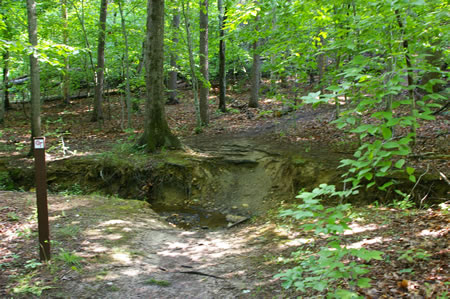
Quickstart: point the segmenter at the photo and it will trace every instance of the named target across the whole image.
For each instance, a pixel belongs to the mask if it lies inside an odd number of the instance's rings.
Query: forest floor
[[[167,223],[143,201],[127,200],[97,196],[51,195],[49,201],[53,256],[51,262],[42,265],[37,259],[37,229],[33,193],[7,191],[0,193],[1,216],[0,235],[3,241],[0,246],[1,257],[0,297],[27,298],[33,297],[52,298],[293,298],[300,295],[306,298],[318,298],[318,294],[314,292],[302,293],[281,288],[281,281],[272,277],[280,271],[295,266],[291,253],[300,248],[306,255],[324,245],[325,240],[269,217],[229,229],[209,230],[181,230]],[[370,262],[372,287],[365,289],[355,289],[366,298],[448,298],[449,285],[448,250],[449,214],[441,210],[403,210],[391,208],[370,206],[354,209],[352,226],[341,239],[352,248],[364,247],[384,252],[383,260]]]
[[[102,197],[64,194],[49,196],[53,242],[53,262],[43,265],[38,262],[35,243],[37,227],[32,193],[20,192],[0,192],[0,236],[3,241],[0,245],[0,297],[28,297],[42,293],[42,297],[57,298],[288,298],[294,297],[316,298],[318,293],[305,293],[282,289],[281,280],[272,278],[278,272],[295,266],[290,253],[301,248],[307,254],[325,245],[325,238],[317,238],[278,218],[276,209],[247,223],[228,229],[206,230],[181,230],[166,222],[143,202]],[[366,298],[447,298],[450,289],[448,233],[450,229],[448,208],[435,206],[429,209],[402,209],[394,204],[387,206],[364,206],[355,208],[351,228],[342,238],[347,245],[379,250],[385,253],[383,261],[370,261],[372,286],[366,289],[355,289]],[[226,136],[254,137],[271,142],[325,144],[337,153],[350,154],[358,145],[357,136],[336,129],[331,123],[336,115],[332,105],[314,109],[306,106],[289,113],[282,101],[265,97],[258,109],[246,108],[247,93],[231,93],[228,114],[216,112],[215,93],[211,94],[211,123],[199,134],[195,133],[194,109],[189,91],[183,91],[180,96],[181,104],[166,107],[170,126],[175,134],[191,147],[195,147],[195,143],[222,139]],[[105,106],[106,118],[102,126],[89,122],[92,99],[76,100],[69,106],[64,106],[59,102],[44,103],[42,124],[47,141],[47,160],[104,152],[134,142],[142,129],[128,130],[121,120],[122,106],[117,96],[111,96]],[[418,138],[409,162],[416,167],[440,177],[449,175],[450,165],[448,157],[449,141],[448,137],[450,116],[445,114],[436,116],[436,121],[424,123],[418,130]],[[29,106],[17,104],[8,114],[0,139],[0,156],[26,162],[29,143]],[[135,112],[133,116],[133,128],[143,128],[143,112]]]

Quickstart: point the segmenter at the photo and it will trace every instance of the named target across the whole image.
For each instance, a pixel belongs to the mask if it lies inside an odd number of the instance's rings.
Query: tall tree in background
[[[176,48],[179,41],[178,34],[180,22],[180,15],[178,9],[173,11],[172,24],[173,35],[172,42],[172,49],[170,55],[170,68],[168,82],[169,95],[167,103],[170,104],[178,104],[179,102],[177,98],[177,80],[178,76],[177,65],[177,61],[178,57]]]
[[[248,106],[254,108],[258,108],[259,94],[261,74],[261,59],[259,51],[260,41],[258,35],[259,31],[258,24],[260,20],[259,12],[256,9],[257,13],[255,20],[255,26],[254,33],[256,37],[252,45],[253,59],[250,82],[251,83],[250,98]],[[258,1],[254,1],[256,7],[258,5]]]
[[[94,100],[94,108],[92,116],[91,121],[102,121],[103,119],[102,103],[103,101],[104,67],[105,59],[105,46],[106,30],[106,26],[107,10],[108,0],[101,0],[100,12],[99,27],[98,45],[97,54],[97,59],[96,80]]]
[[[6,47],[3,54],[3,88],[2,109],[3,113],[10,108],[9,97],[9,76],[10,68],[9,64],[10,60],[10,53],[8,48]],[[2,32],[6,39],[10,39],[11,35],[10,28],[7,15],[3,15],[3,19],[4,27]],[[0,2],[0,8],[5,11],[5,4]],[[0,120],[3,121],[3,115]]]
[[[221,112],[226,112],[226,98],[225,100],[226,92],[226,51],[226,46],[224,38],[224,22],[226,18],[224,11],[223,0],[218,0],[219,22],[219,35],[220,39],[219,44],[219,108]]]
[[[9,88],[8,84],[9,72],[9,50],[5,48],[5,52],[3,54],[3,78],[2,91],[0,102],[0,123],[4,123],[4,116],[5,112],[9,105]]]
[[[132,128],[131,117],[131,102],[130,79],[130,70],[129,53],[128,34],[126,28],[125,20],[122,7],[122,0],[118,0],[119,12],[120,12],[121,20],[122,33],[123,35],[125,47],[125,53],[126,87],[126,95],[127,117],[127,122],[128,128]]]
[[[251,76],[250,80],[251,86],[250,94],[249,107],[256,108],[258,107],[259,95],[260,84],[261,74],[261,58],[259,52],[259,47],[260,41],[256,40],[252,45],[253,56],[253,60],[251,72]]]
[[[196,129],[198,132],[202,130],[201,129],[202,124],[200,114],[200,107],[198,95],[198,80],[195,68],[195,64],[193,50],[193,45],[190,27],[189,17],[189,0],[182,0],[181,5],[182,3],[182,11],[184,20],[186,36],[187,48],[188,46],[189,61],[191,80],[194,98],[194,104],[196,120]]]
[[[41,108],[40,95],[40,83],[39,64],[36,49],[38,43],[37,36],[37,25],[36,8],[36,4],[35,0],[27,0],[28,29],[29,41],[32,47],[32,51],[30,55],[30,71],[31,85],[30,89],[31,93],[31,138],[37,137],[41,137],[41,117],[40,112]],[[31,152],[33,149],[33,142],[31,142]]]
[[[146,150],[152,152],[163,147],[168,148],[180,148],[182,143],[172,134],[167,123],[165,111],[164,90],[163,78],[164,72],[163,68],[164,60],[164,0],[148,0],[147,7],[147,38],[146,57],[145,61],[146,67],[146,80],[147,96],[144,133],[140,139],[138,144],[146,146]]]
[[[202,125],[207,125],[209,122],[208,104],[209,90],[209,74],[208,51],[208,33],[209,29],[208,22],[208,12],[209,4],[208,0],[200,0],[200,16],[199,20],[200,26],[200,41],[199,45],[200,49],[200,71],[202,75],[200,82],[199,90],[200,108],[200,113],[201,121]]]
[[[69,66],[69,59],[67,55],[65,55],[64,58],[63,84],[62,86],[63,94],[63,101],[67,106],[70,102],[70,93],[69,89],[70,89]],[[67,5],[67,0],[61,0],[61,11],[63,23],[63,44],[67,45],[68,43],[68,28]]]

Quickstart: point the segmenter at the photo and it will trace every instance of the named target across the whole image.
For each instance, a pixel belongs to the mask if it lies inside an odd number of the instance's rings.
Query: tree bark
[[[145,58],[146,44],[146,37],[142,43],[142,49],[141,53],[142,53],[140,58],[139,61],[136,71],[137,76],[140,76],[143,68],[144,68],[145,62],[144,63]]]
[[[165,109],[163,75],[164,51],[164,0],[148,0],[147,5],[147,41],[149,41],[146,51],[146,78],[147,96],[144,133],[139,141],[139,145],[145,145],[147,151],[152,152],[162,148],[180,148],[182,143],[171,133],[166,118]]]
[[[225,34],[224,23],[226,19],[226,15],[223,4],[223,0],[218,0],[219,20],[219,34],[220,38],[219,45],[219,108],[221,112],[226,112],[226,46],[224,38]]]
[[[83,31],[83,37],[85,42],[86,48],[90,50],[91,48],[89,41],[87,32],[84,21],[84,14],[83,1],[82,3],[82,7],[81,14],[79,11],[77,7],[72,0],[68,0],[73,7],[77,15],[77,17],[80,23],[82,31]],[[93,78],[95,82],[95,72],[96,72],[95,68],[91,51],[87,51],[88,53],[89,61]],[[87,63],[84,64],[87,65]]]
[[[4,67],[3,70],[3,82],[2,87],[0,90],[0,124],[3,124],[4,122],[5,108],[5,93],[6,93],[8,89],[7,85],[8,81],[7,79],[8,75],[6,70],[5,72],[7,65],[5,57],[6,52],[3,56]]]
[[[195,64],[193,52],[192,38],[191,36],[189,18],[188,19],[189,11],[189,0],[187,2],[185,7],[185,0],[182,0],[182,10],[184,19],[186,35],[187,46],[188,46],[189,61],[191,76],[192,87],[194,96],[194,103],[196,119],[196,130],[201,132],[201,122],[199,102],[198,95],[198,81],[195,69]]]
[[[131,102],[130,79],[130,71],[129,54],[128,35],[126,29],[125,21],[123,13],[122,4],[122,0],[118,0],[120,16],[121,16],[121,20],[122,32],[124,40],[125,46],[125,58],[126,90],[126,95],[127,117],[127,124],[128,128],[132,127],[131,117],[132,111]]]
[[[10,109],[9,92],[9,71],[10,53],[8,49],[9,48],[6,48],[3,54],[3,60],[4,64],[3,73],[3,111],[6,111]],[[4,15],[6,16],[3,16],[5,27],[6,38],[11,40],[10,26],[8,20],[8,16]]]
[[[173,34],[172,43],[172,48],[170,56],[170,63],[171,69],[169,73],[168,84],[169,94],[167,104],[178,104],[179,102],[177,98],[177,80],[178,76],[177,65],[177,61],[178,57],[176,53],[176,48],[179,41],[178,36],[179,27],[180,23],[180,15],[178,10],[174,10],[173,14],[172,25]]]
[[[106,27],[107,10],[108,0],[101,0],[100,12],[99,27],[98,47],[97,52],[97,57],[96,80],[94,100],[94,108],[92,116],[91,121],[95,122],[98,121],[103,121],[103,116],[102,105],[103,99],[102,92],[103,94],[104,77],[105,49]]]
[[[29,41],[33,49],[32,53],[30,56],[30,77],[31,81],[30,85],[31,97],[31,141],[35,137],[41,137],[41,117],[40,112],[41,108],[40,95],[40,81],[39,64],[36,51],[36,47],[38,43],[37,34],[37,25],[36,8],[36,4],[35,0],[27,0],[28,31],[29,37]],[[34,142],[31,142],[31,149],[30,153],[32,153],[34,146]]]
[[[250,98],[248,106],[252,108],[257,108],[259,104],[259,92],[260,88],[261,70],[261,60],[259,52],[260,41],[258,37],[257,38],[252,45],[253,57],[253,61],[252,65],[250,83],[251,83]],[[255,33],[257,36],[259,29],[258,24],[260,17],[258,13],[255,18],[256,27],[255,28]],[[258,4],[258,1],[256,0],[254,4]]]
[[[207,125],[209,122],[208,101],[209,93],[209,74],[208,51],[208,9],[209,5],[208,0],[200,0],[200,46],[200,71],[202,75],[200,82],[199,90],[200,106],[200,113],[201,121],[202,125]]]
[[[6,50],[3,55],[3,64],[4,62],[3,70],[3,90],[2,107],[1,107],[3,112],[4,112],[10,108],[9,97],[9,63],[10,55],[8,50]]]
[[[249,107],[256,108],[258,107],[259,97],[260,84],[261,70],[261,61],[260,56],[258,51],[259,45],[259,40],[254,42],[252,46],[253,54],[253,61],[251,73],[251,92],[250,96]]]
[[[402,44],[405,52],[404,53],[405,61],[407,69],[407,81],[409,89],[409,95],[411,100],[411,104],[410,111],[411,116],[415,118],[416,102],[415,98],[414,91],[412,87],[414,83],[412,75],[412,68],[411,57],[409,51],[409,46],[408,39],[404,38],[405,30],[403,22],[402,22],[399,10],[397,9],[395,12],[398,25],[401,31],[403,40]],[[410,130],[414,134],[413,139],[413,143],[415,143],[416,125],[415,121],[413,121]]]
[[[69,60],[68,55],[64,56],[64,62],[63,85],[62,87],[64,103],[67,105],[70,104],[70,85],[69,68],[70,68],[69,64]],[[61,11],[63,22],[63,44],[67,45],[68,43],[68,26],[67,9],[67,5],[66,0],[61,0]]]

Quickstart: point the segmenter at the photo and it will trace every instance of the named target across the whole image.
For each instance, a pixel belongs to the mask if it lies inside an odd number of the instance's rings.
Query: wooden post
[[[50,250],[49,227],[48,215],[47,192],[46,170],[45,153],[45,138],[41,137],[36,137],[34,140],[35,172],[36,192],[37,203],[38,221],[39,243],[40,261],[46,261],[50,260]]]

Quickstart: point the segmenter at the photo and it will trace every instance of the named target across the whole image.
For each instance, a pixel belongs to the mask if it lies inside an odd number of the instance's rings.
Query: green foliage
[[[392,206],[395,208],[401,209],[404,210],[409,209],[415,206],[415,204],[411,199],[411,194],[407,194],[403,192],[400,190],[396,190],[394,191],[402,197],[400,200],[398,200],[394,199],[391,205]]]
[[[8,212],[7,215],[9,221],[19,221],[20,218],[19,217],[15,212]]]
[[[58,235],[64,238],[74,238],[78,235],[80,231],[80,227],[76,225],[68,225],[58,229],[57,232]]]
[[[281,212],[281,217],[291,217],[304,223],[300,226],[305,230],[313,230],[316,236],[327,236],[328,244],[315,254],[306,255],[301,247],[295,254],[299,265],[275,276],[284,280],[283,286],[287,288],[294,287],[299,291],[306,292],[311,289],[320,292],[326,292],[329,297],[340,298],[357,298],[358,296],[354,291],[355,287],[365,288],[370,287],[370,278],[364,277],[369,271],[368,266],[358,261],[363,261],[367,262],[373,259],[380,260],[383,253],[379,251],[370,251],[364,248],[359,249],[349,248],[341,242],[340,235],[349,227],[351,208],[351,204],[340,204],[334,207],[327,208],[321,204],[321,200],[335,197],[342,199],[356,192],[354,191],[336,191],[335,186],[322,184],[311,192],[301,191],[297,197],[304,201],[294,209],[285,210]],[[351,290],[343,289],[339,286],[345,281]]]
[[[150,285],[156,285],[166,287],[170,286],[172,284],[168,281],[163,280],[159,280],[152,278],[150,278],[146,280],[145,279],[144,283]]]
[[[418,260],[427,260],[430,258],[431,254],[424,250],[419,248],[413,248],[411,249],[405,250],[398,258],[399,260],[403,260],[409,262],[409,263],[413,263],[417,261]]]
[[[65,251],[65,250],[61,248],[59,253],[58,254],[55,259],[60,261],[63,262],[69,266],[71,266],[72,269],[77,270],[82,267],[81,261],[84,259],[72,252]]]
[[[47,289],[51,289],[51,287],[49,286],[44,285],[42,281],[38,281],[34,279],[35,273],[30,273],[16,277],[13,281],[15,285],[12,289],[12,293],[19,295],[30,295],[41,296],[42,292]]]
[[[0,189],[3,190],[14,190],[14,183],[10,177],[9,174],[9,172],[5,171],[0,171]]]
[[[60,194],[65,196],[76,195],[81,195],[85,193],[81,185],[77,183],[75,183],[72,185],[67,189],[60,192]]]
[[[31,259],[31,260],[26,261],[25,265],[25,269],[34,269],[42,265],[43,265],[43,264],[35,259]]]

